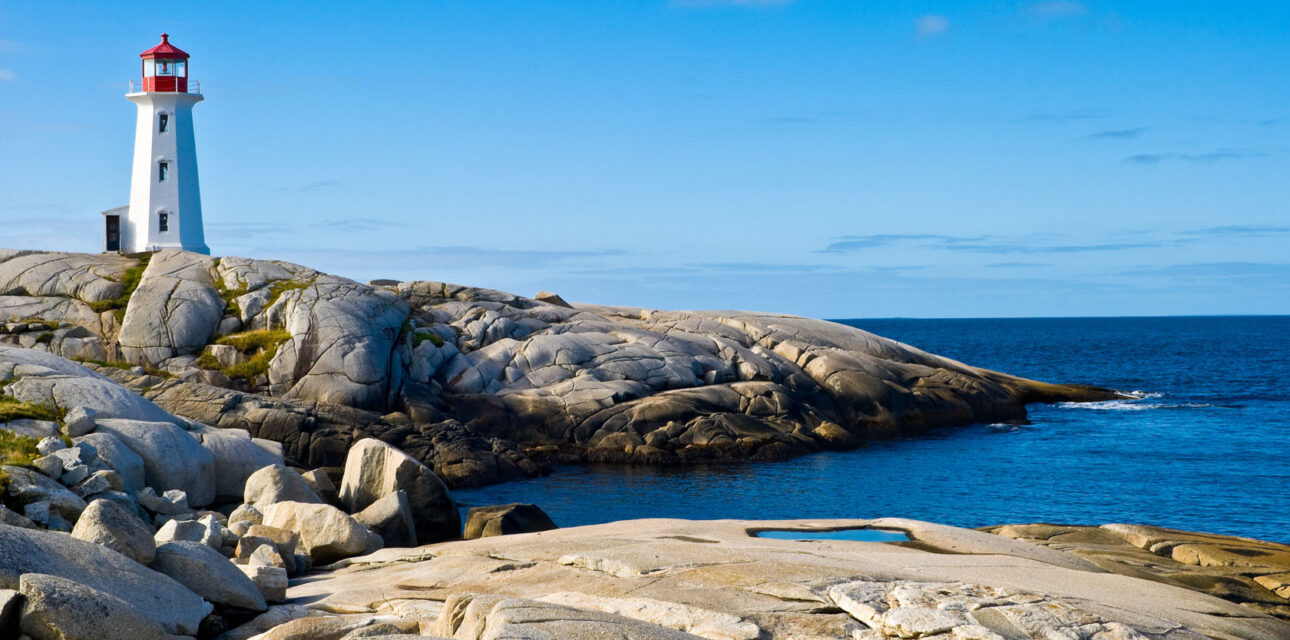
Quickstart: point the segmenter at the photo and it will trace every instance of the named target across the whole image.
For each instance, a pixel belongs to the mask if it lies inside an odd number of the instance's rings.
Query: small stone
[[[85,465],[75,465],[66,471],[59,481],[66,486],[73,486],[87,479],[90,475],[89,468]]]
[[[114,471],[109,470],[95,472],[82,482],[72,487],[72,491],[83,498],[111,491],[121,491],[123,487],[120,476]]]
[[[190,513],[192,509],[188,506],[186,494],[180,490],[169,490],[159,497],[151,487],[145,487],[138,495],[138,503],[155,514],[176,515]]]
[[[263,520],[263,516],[261,512],[253,506],[248,504],[242,504],[235,509],[228,517],[228,528],[235,534],[239,536],[244,536],[251,525],[260,524]]]
[[[65,429],[68,436],[73,438],[85,435],[96,429],[94,419],[98,416],[96,411],[87,407],[75,407],[68,411],[64,419]]]
[[[183,541],[198,542],[217,550],[223,547],[225,539],[224,528],[209,515],[196,520],[173,520],[166,523],[155,533],[154,539],[158,545],[173,541]]]
[[[68,448],[66,444],[61,438],[53,436],[43,438],[37,443],[37,450],[44,456],[48,456],[55,452],[63,450]]]
[[[257,588],[267,603],[279,603],[286,600],[286,591],[288,584],[288,574],[286,569],[279,567],[238,564],[234,565],[248,577]]]
[[[252,552],[245,564],[252,566],[263,566],[280,567],[286,570],[286,565],[285,561],[278,553],[275,547],[270,543],[261,545]]]
[[[51,478],[56,479],[60,478],[64,472],[62,461],[58,458],[48,455],[34,459],[32,465],[43,474]]]

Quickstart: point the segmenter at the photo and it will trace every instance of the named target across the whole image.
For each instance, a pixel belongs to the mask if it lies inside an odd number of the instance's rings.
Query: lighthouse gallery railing
[[[143,92],[143,85],[142,81],[130,80],[128,93],[138,93]],[[188,82],[188,87],[186,93],[195,94],[201,94],[199,81],[190,79]],[[177,93],[180,91],[168,91],[171,93]]]

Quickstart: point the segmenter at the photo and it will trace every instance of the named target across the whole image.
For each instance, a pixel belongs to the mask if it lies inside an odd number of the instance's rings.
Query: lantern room
[[[169,92],[188,93],[188,54],[168,42],[168,34],[163,33],[161,43],[141,53],[143,82],[142,87],[143,92]]]

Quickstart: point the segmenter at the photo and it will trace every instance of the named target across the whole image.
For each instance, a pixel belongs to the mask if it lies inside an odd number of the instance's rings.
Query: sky
[[[181,3],[23,2],[0,0],[0,247],[99,251],[101,211],[128,202],[135,107],[122,96],[139,74],[138,53],[156,44],[163,30],[185,51],[206,99],[194,111],[207,242],[215,255],[283,259],[352,278],[444,281],[531,295],[545,288],[573,301],[673,309],[745,309],[831,318],[1290,314],[1290,2],[753,0]]]

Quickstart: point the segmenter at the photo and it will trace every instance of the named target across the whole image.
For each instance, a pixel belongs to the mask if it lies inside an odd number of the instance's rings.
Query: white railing
[[[195,94],[201,94],[200,85],[198,81],[189,79],[187,85],[187,89],[186,93]],[[142,81],[130,80],[128,93],[136,93],[143,92],[143,85]]]

